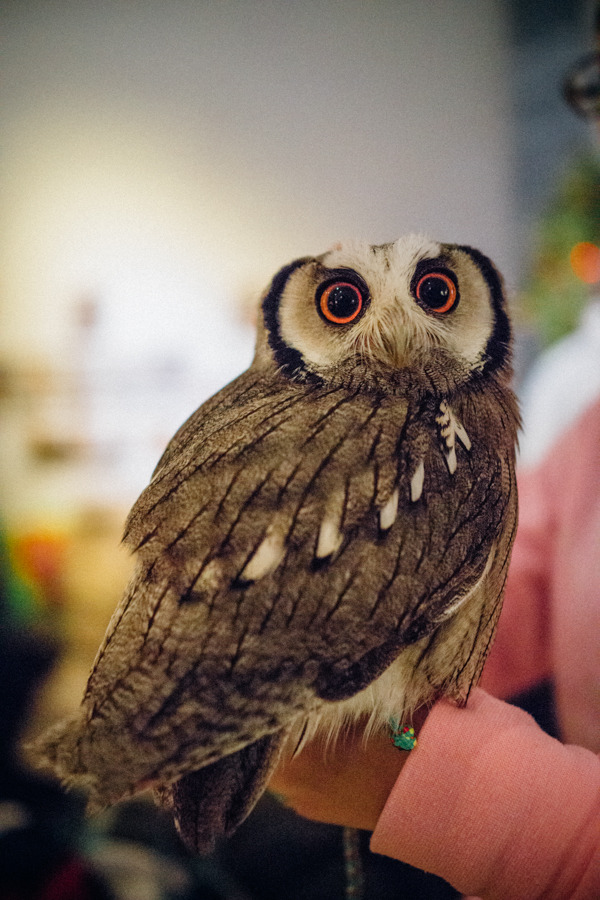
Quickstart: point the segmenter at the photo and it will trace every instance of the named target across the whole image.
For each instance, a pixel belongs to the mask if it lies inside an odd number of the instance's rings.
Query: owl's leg
[[[159,802],[168,808],[173,815],[179,832],[185,844],[193,851],[203,854],[211,852],[219,838],[230,836],[249,814],[264,791],[272,772],[277,764],[286,732],[281,731],[262,738],[239,751],[224,757],[212,764],[184,776],[174,783],[158,791]]]

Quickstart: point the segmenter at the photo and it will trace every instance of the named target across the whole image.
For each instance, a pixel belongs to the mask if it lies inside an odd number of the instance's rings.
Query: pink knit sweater
[[[462,711],[442,701],[433,708],[389,798],[371,840],[372,849],[442,876],[463,893],[494,900],[600,900],[600,759],[595,755],[600,749],[600,400],[564,436],[540,468],[520,475],[520,520],[497,642],[486,667],[483,684],[502,698],[552,675],[556,683],[559,720],[564,738],[580,746],[567,746],[545,735],[528,715],[477,688]]]
[[[600,753],[600,403],[598,399],[555,445],[539,468],[519,474],[519,525],[513,553],[498,635],[484,671],[482,686],[495,696],[506,697],[551,675],[555,680],[559,721],[564,739]]]

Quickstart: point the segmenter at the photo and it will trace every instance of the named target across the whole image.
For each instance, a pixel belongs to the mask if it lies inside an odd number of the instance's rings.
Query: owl
[[[280,270],[263,296],[255,355],[250,368],[201,406],[174,436],[126,523],[124,540],[137,559],[137,568],[97,656],[78,715],[43,737],[37,751],[65,782],[85,789],[96,809],[151,787],[174,815],[185,842],[201,853],[210,850],[216,839],[232,833],[262,794],[284,748],[323,729],[330,735],[354,720],[367,718],[371,729],[386,727],[390,717],[409,722],[413,710],[444,695],[462,705],[479,676],[496,627],[517,519],[515,456],[518,410],[510,385],[511,330],[501,278],[490,260],[477,250],[411,234],[389,244],[343,243],[320,256],[300,258]]]

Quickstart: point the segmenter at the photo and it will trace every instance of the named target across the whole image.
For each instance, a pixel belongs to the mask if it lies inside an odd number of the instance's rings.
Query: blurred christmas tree
[[[544,346],[552,343],[572,330],[576,325],[593,288],[600,282],[600,157],[586,156],[577,160],[568,171],[539,225],[534,248],[533,263],[522,293],[522,310],[539,334]]]

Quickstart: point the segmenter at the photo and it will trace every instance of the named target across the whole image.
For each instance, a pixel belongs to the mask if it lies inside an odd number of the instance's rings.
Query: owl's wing
[[[230,836],[247,817],[266,788],[279,758],[286,734],[284,730],[260,738],[239,750],[195,771],[190,772],[171,784],[162,786],[157,792],[159,802],[170,811],[174,818],[180,835],[190,850],[205,854],[213,851],[216,843],[221,838]]]
[[[477,410],[456,399],[470,438],[459,420],[450,430],[430,396],[411,403],[399,396],[364,390],[360,384],[337,388],[293,384],[283,378],[259,376],[250,370],[195,414],[174,439],[129,518],[126,539],[140,561],[130,588],[112,621],[90,678],[80,720],[52,736],[45,749],[62,777],[82,780],[99,802],[112,801],[156,782],[171,782],[286,727],[292,719],[323,702],[351,696],[375,679],[407,644],[433,642],[463,598],[491,584],[486,627],[478,626],[466,658],[438,683],[451,694],[459,674],[466,683],[479,664],[498,605],[508,550],[498,547],[508,508],[506,484],[512,477],[511,459],[498,450],[488,432],[503,428],[494,415],[478,417]]]

